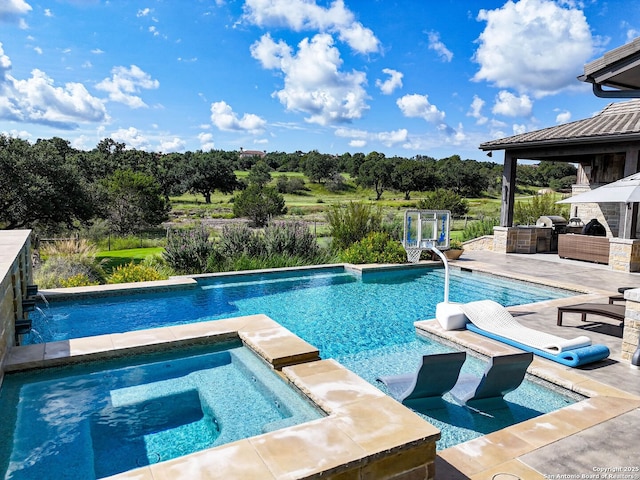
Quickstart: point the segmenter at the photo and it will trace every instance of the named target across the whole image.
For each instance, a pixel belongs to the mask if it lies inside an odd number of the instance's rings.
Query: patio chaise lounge
[[[581,313],[581,321],[586,321],[586,316],[589,314],[603,316],[624,322],[626,305],[618,304],[613,304],[609,303],[605,304],[601,303],[580,303],[571,305],[563,306],[558,307],[557,322],[558,327],[562,325],[563,317],[564,313]]]
[[[506,407],[503,396],[520,386],[525,377],[527,369],[533,360],[533,353],[529,352],[493,356],[481,377],[466,375],[461,376],[456,384],[450,392],[454,399],[461,404],[480,410],[490,410]]]
[[[416,373],[380,377],[376,379],[386,385],[392,397],[404,404],[417,410],[436,407],[443,395],[453,388],[457,381],[463,364],[466,358],[466,352],[453,352],[440,354],[424,355],[422,359],[422,365]]]
[[[509,312],[506,308],[496,302],[489,300],[483,300],[459,305],[461,309],[470,321],[465,326],[469,330],[568,366],[574,367],[598,361],[607,358],[611,352],[605,345],[592,345],[589,337],[579,336],[572,339],[567,339],[526,327],[519,323]]]

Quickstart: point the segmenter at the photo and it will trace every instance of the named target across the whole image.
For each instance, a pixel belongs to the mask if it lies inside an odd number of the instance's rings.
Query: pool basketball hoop
[[[449,245],[450,215],[450,211],[446,210],[406,210],[404,216],[404,224],[403,245],[407,254],[407,260],[412,263],[418,263],[422,251],[436,249],[440,250],[447,249]]]

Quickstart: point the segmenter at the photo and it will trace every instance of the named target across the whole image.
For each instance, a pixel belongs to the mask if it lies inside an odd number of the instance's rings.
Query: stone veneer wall
[[[620,221],[620,203],[581,203],[571,205],[570,216],[580,218],[584,224],[588,223],[591,219],[596,218],[605,228],[607,237],[615,237],[619,235]],[[587,185],[572,185],[572,196],[592,190],[591,186]],[[592,188],[596,188],[600,185],[596,185]]]
[[[32,283],[32,273],[30,230],[13,230],[11,231],[0,231],[0,384],[4,375],[4,363],[9,350],[15,345],[15,325],[16,319],[21,319],[25,317],[22,306],[22,300],[26,298],[26,286]]]
[[[494,241],[493,251],[501,253],[513,253],[516,251],[517,233],[517,229],[513,227],[506,227],[496,226],[494,229],[494,233],[493,237]]]
[[[478,237],[474,239],[469,240],[463,243],[463,249],[471,251],[493,251],[494,247],[494,237],[491,235],[483,235],[485,236]]]
[[[640,289],[633,289],[625,292],[626,306],[621,353],[622,361],[630,362],[638,346],[640,339]]]
[[[628,272],[636,272],[640,271],[640,240],[636,239],[629,239],[611,238],[610,242],[609,265],[612,270]]]

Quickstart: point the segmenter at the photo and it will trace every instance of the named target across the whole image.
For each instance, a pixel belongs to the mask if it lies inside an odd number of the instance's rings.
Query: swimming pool
[[[32,315],[35,334],[31,334],[25,343],[59,340],[263,313],[319,349],[323,358],[332,358],[374,349],[380,346],[406,343],[415,337],[414,321],[434,317],[436,304],[443,300],[444,270],[434,268],[413,268],[359,274],[340,268],[331,268],[234,276],[199,278],[197,288],[190,290],[105,297],[69,302],[52,302],[49,309],[44,309],[46,316]],[[492,276],[453,270],[451,274],[449,299],[453,302],[465,302],[490,298],[505,306],[519,305],[566,296],[570,293]]]
[[[1,416],[0,464],[6,468],[6,478],[16,479],[51,478],[88,479],[106,477],[141,466],[167,460],[241,439],[320,418],[323,414],[295,392],[248,349],[237,341],[179,349],[175,351],[125,357],[120,359],[18,374],[6,374],[0,394],[0,406],[5,413]]]
[[[335,267],[286,272],[198,278],[198,287],[192,290],[115,296],[70,302],[52,302],[45,318],[34,317],[34,327],[46,341],[204,321],[263,313],[319,349],[322,358],[333,358],[383,391],[385,387],[376,381],[376,376],[406,373],[416,370],[421,355],[453,351],[452,347],[417,337],[413,323],[417,320],[434,318],[436,304],[443,299],[444,273],[442,269],[416,268],[358,273]],[[508,395],[509,409],[492,420],[471,415],[468,411],[448,401],[446,409],[422,416],[443,431],[437,449],[442,449],[572,403],[575,399],[558,394],[531,382],[525,382],[521,388]],[[449,299],[453,302],[465,302],[490,298],[506,306],[530,303],[567,296],[573,293],[487,275],[451,270]],[[485,364],[477,359],[468,358],[462,373],[481,374]]]

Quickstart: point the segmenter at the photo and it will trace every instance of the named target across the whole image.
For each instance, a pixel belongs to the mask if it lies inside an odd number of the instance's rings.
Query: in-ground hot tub
[[[7,374],[3,383],[0,404],[3,412],[12,412],[0,422],[9,439],[0,450],[9,477],[13,479],[51,478],[53,471],[55,478],[100,478],[301,423],[325,416],[289,386],[248,348],[236,341],[151,354],[132,356],[121,359],[15,374]]]

